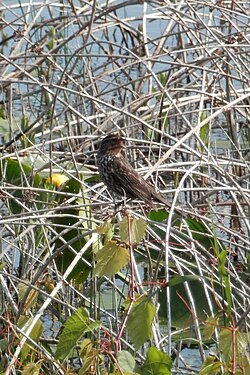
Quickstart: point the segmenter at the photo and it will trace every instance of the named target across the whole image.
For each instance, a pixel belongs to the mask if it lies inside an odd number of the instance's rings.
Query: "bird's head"
[[[99,150],[99,153],[104,153],[109,152],[118,156],[125,147],[124,142],[124,140],[118,132],[116,132],[106,136],[101,142]]]

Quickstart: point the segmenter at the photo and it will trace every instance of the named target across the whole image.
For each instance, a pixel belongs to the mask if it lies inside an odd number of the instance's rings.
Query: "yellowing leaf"
[[[42,334],[43,330],[43,325],[40,319],[35,323],[35,324],[31,332],[30,332],[29,336],[33,341],[38,342]],[[33,344],[28,341],[27,341],[22,348],[21,352],[20,357],[22,361],[25,360],[28,354],[32,349],[33,348]],[[23,329],[23,328],[27,328],[30,324],[32,320],[32,318],[28,318],[27,316],[21,315],[18,321],[18,326]]]
[[[105,222],[103,223],[97,227],[97,232],[100,234],[105,235],[104,244],[108,243],[112,238],[114,233],[114,225],[110,222]]]
[[[110,276],[114,274],[119,271],[128,264],[129,260],[129,253],[127,249],[123,247],[117,245],[116,241],[109,241],[104,247],[97,252],[96,257],[97,262],[94,271],[94,276]]]
[[[199,375],[211,375],[217,373],[223,365],[223,363],[218,360],[215,356],[208,356],[202,365]]]
[[[97,227],[97,232],[100,234],[105,234],[110,230],[113,228],[113,224],[111,222],[107,222],[107,221],[101,224]]]
[[[205,323],[205,326],[203,331],[203,335],[205,340],[209,340],[212,336],[218,324],[218,318],[214,317],[211,316],[210,318],[209,316]]]
[[[37,299],[38,293],[36,290],[32,289],[31,289],[26,299],[24,307],[24,311],[26,311],[35,305],[35,303]],[[22,283],[19,283],[18,286],[19,298],[20,302],[24,297],[28,288],[28,286]]]
[[[236,350],[236,364],[237,364],[241,365],[242,359],[243,357],[248,358],[248,363],[250,359],[249,357],[248,348],[250,340],[250,335],[247,333],[243,332],[235,331],[234,336],[231,329],[222,329],[219,335],[219,349],[222,353],[223,357],[226,362],[230,362],[233,359],[232,350]]]
[[[88,338],[87,338],[83,340],[80,345],[80,354],[81,358],[82,358],[88,354],[92,348],[92,343],[90,339]]]
[[[120,237],[123,242],[128,243],[136,244],[140,242],[144,237],[146,232],[147,222],[143,219],[137,219],[130,217],[124,217],[122,221],[121,221],[119,225],[120,233]]]
[[[128,317],[127,324],[127,329],[130,337],[135,347],[135,350],[138,350],[140,346],[144,344],[147,339],[151,339],[152,335],[152,323],[156,312],[156,308],[152,301],[146,296],[141,296],[134,304]],[[138,323],[141,322],[141,324]]]
[[[41,365],[39,364],[34,363],[30,363],[28,364],[24,367],[22,371],[22,375],[39,375]]]

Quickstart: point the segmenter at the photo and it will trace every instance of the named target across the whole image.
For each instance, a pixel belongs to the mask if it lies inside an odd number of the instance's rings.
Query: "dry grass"
[[[89,278],[87,285],[78,286],[66,280],[73,268],[73,262],[63,274],[57,269],[55,247],[58,237],[61,242],[60,252],[67,247],[75,254],[74,264],[90,250],[97,239],[95,228],[114,211],[112,199],[98,178],[95,156],[100,136],[114,130],[119,130],[128,140],[128,156],[136,168],[167,195],[172,206],[168,220],[158,223],[152,218],[148,220],[148,235],[137,250],[143,258],[135,257],[133,281],[141,294],[147,290],[148,295],[154,296],[159,287],[157,281],[160,273],[166,282],[174,275],[199,275],[206,300],[206,314],[213,316],[221,312],[228,317],[228,303],[224,288],[217,290],[213,283],[224,284],[218,256],[223,249],[227,249],[227,257],[224,265],[229,279],[232,298],[231,324],[249,330],[249,319],[243,314],[249,307],[249,260],[250,240],[249,207],[250,189],[249,182],[250,60],[250,22],[248,1],[227,1],[209,2],[129,1],[99,2],[69,1],[21,2],[7,0],[0,4],[0,43],[1,185],[2,210],[0,231],[2,268],[0,275],[2,294],[1,306],[2,326],[14,331],[23,339],[14,345],[13,356],[4,354],[8,361],[8,373],[15,373],[14,366],[27,337],[34,325],[41,317],[53,322],[55,315],[51,306],[60,302],[67,315],[81,304],[86,304],[94,320],[100,314],[106,317],[106,329],[115,340],[121,324],[119,310],[126,294],[115,278],[105,278],[105,282],[112,290],[114,298],[110,310],[100,299],[103,295],[95,279]],[[153,344],[173,356],[173,350],[177,358],[172,373],[194,374],[198,369],[181,356],[181,339],[175,339],[172,322],[175,318],[171,309],[171,288],[166,288],[166,334],[156,318],[153,325]],[[191,311],[193,332],[202,362],[205,357],[202,323],[206,317],[200,317],[191,285],[187,281],[184,285],[186,306]],[[54,194],[46,184],[34,184],[34,173],[45,179],[55,173],[61,173],[82,183],[80,191]],[[73,211],[74,225],[84,243],[78,250],[64,238],[73,229],[65,222],[54,222],[53,218],[67,216],[74,205],[81,194],[81,217]],[[41,343],[48,338],[44,337],[35,345],[43,358],[50,358],[53,365],[48,373],[65,373]],[[10,159],[18,162],[21,173],[17,184],[7,175],[6,160]],[[127,213],[138,218],[146,218],[145,206],[134,204],[129,206]],[[25,310],[32,318],[30,327],[17,328],[16,320]],[[40,289],[42,300],[27,308],[28,291]],[[149,288],[141,287],[141,259],[148,268],[147,281],[154,283]],[[52,294],[43,286],[47,276],[54,283]],[[29,286],[23,298],[17,288],[21,285]],[[183,214],[177,223],[173,212],[178,208]],[[200,226],[195,230],[188,221],[197,220]],[[131,348],[128,338],[124,336],[123,347]],[[59,205],[53,203],[60,195],[64,198]],[[84,258],[85,265],[92,267],[92,260]],[[27,174],[23,164],[32,167]],[[218,334],[214,333],[214,344],[218,340]],[[13,209],[13,201],[19,209]],[[120,217],[116,217],[116,229]],[[144,352],[138,352],[139,360]]]

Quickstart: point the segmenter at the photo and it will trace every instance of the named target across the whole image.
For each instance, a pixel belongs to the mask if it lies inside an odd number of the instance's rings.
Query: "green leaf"
[[[250,342],[250,335],[247,333],[243,332],[235,331],[233,336],[233,334],[232,329],[222,329],[219,335],[219,349],[222,353],[223,357],[226,362],[230,362],[231,361],[233,356],[232,354],[232,350],[236,350],[236,354],[237,364],[241,365],[242,363],[242,359],[244,360],[248,358],[248,363],[249,361],[249,354],[247,350],[248,347]]]
[[[43,325],[40,319],[35,323],[35,325],[29,335],[29,336],[33,341],[38,342],[42,334],[43,330]],[[27,341],[22,348],[20,356],[23,363],[27,358],[28,354],[32,349],[33,345],[27,339]],[[25,326],[27,327],[32,320],[32,318],[28,318],[27,316],[22,316],[19,318],[18,325],[18,326],[22,328]]]
[[[112,239],[114,232],[114,225],[110,222],[106,221],[97,227],[97,233],[104,235],[105,235],[104,244],[106,244]]]
[[[130,217],[124,217],[122,221],[121,221],[119,225],[120,233],[120,237],[122,241],[128,244],[130,243],[132,244],[136,244],[140,242],[144,237],[146,232],[147,222],[143,219],[137,219]]]
[[[31,289],[26,300],[24,307],[24,312],[27,312],[30,308],[35,306],[35,304],[37,301],[38,294],[39,294],[37,290]],[[22,283],[19,283],[17,287],[18,288],[19,296],[19,301],[22,301],[25,294],[28,288],[28,286]],[[27,281],[28,283],[28,280]]]
[[[53,225],[57,233],[52,234],[52,240],[55,236],[54,247],[54,251],[63,248],[58,255],[55,260],[58,269],[61,273],[65,272],[75,258],[75,256],[71,248],[78,252],[82,249],[88,239],[88,238],[84,236],[87,230],[92,230],[90,223],[94,221],[88,220],[90,208],[86,209],[84,216],[85,220],[82,220],[81,216],[84,209],[79,196],[82,191],[81,188],[81,181],[72,178],[60,187],[61,194],[55,194],[55,201],[61,208],[52,219]],[[90,267],[84,261],[84,259],[88,262],[91,263],[93,259],[93,245],[86,250],[83,259],[79,260],[68,277],[67,280],[74,280],[77,285],[87,280],[90,271]],[[68,207],[64,202],[68,200],[67,193],[73,194],[78,198],[73,205]],[[84,194],[81,195],[83,199]]]
[[[169,284],[168,284],[170,287],[173,286],[180,284],[182,284],[186,281],[196,280],[200,280],[200,276],[196,275],[187,275],[183,276],[179,275],[176,275],[169,280]]]
[[[16,191],[15,186],[22,187],[38,187],[42,181],[40,175],[34,172],[33,168],[27,165],[8,158],[8,159],[3,160],[0,170],[0,178],[6,180],[9,184],[14,185],[12,190],[8,190],[9,193],[12,194],[15,199],[8,199],[9,209],[15,214],[19,214],[22,210],[22,200],[25,195],[25,190],[17,189]],[[32,203],[32,198],[29,202]]]
[[[200,137],[203,143],[203,144],[198,143],[198,150],[201,152],[203,152],[205,148],[204,146],[208,147],[209,136],[210,132],[210,128],[209,123],[205,123],[200,129]],[[204,121],[206,118],[206,112],[202,112],[200,118],[201,121]]]
[[[119,271],[128,264],[129,260],[129,254],[128,249],[117,245],[116,241],[109,241],[103,248],[98,251],[96,255],[96,259],[97,263],[94,269],[94,276],[110,276],[114,274]]]
[[[88,314],[86,309],[80,307],[75,313],[66,320],[63,331],[60,335],[55,355],[56,359],[59,359],[63,361],[70,352],[74,347],[79,339],[81,338],[84,333],[92,331],[100,327],[101,323],[98,321],[90,322]]]
[[[218,361],[216,357],[214,356],[208,356],[204,362],[199,373],[199,375],[214,375],[218,373],[220,369],[223,364],[222,362]]]
[[[153,210],[149,212],[149,216],[148,214],[150,220],[158,222],[161,222],[167,219],[169,215],[167,211],[165,210]]]
[[[231,314],[232,304],[232,299],[230,283],[227,270],[225,266],[227,258],[227,252],[226,250],[222,250],[219,255],[218,257],[219,263],[218,270],[219,268],[219,274],[222,281],[224,282],[225,286],[225,291],[227,303],[227,310],[228,316],[227,321],[229,325],[229,323]]]
[[[146,296],[141,296],[133,305],[127,321],[127,327],[128,333],[135,347],[135,350],[138,350],[140,346],[144,344],[147,339],[152,339],[152,323],[156,312],[156,308],[152,301]],[[139,321],[142,324],[138,324]]]
[[[131,354],[131,353],[125,350],[124,350],[120,352],[117,359],[122,372],[129,372],[133,373],[136,363],[134,358]]]
[[[217,327],[219,318],[214,317],[210,316],[212,317],[208,317],[208,318],[205,322],[205,326],[203,331],[203,335],[205,340],[210,340],[212,336],[214,333],[216,327]]]
[[[92,347],[92,343],[90,339],[87,338],[83,340],[80,345],[81,350],[80,351],[80,356],[82,360],[82,366],[79,372],[79,375],[83,375],[89,373],[90,367],[93,366],[96,359],[95,359],[98,354],[96,349]]]
[[[42,365],[34,363],[30,363],[28,364],[24,367],[22,371],[22,375],[39,375],[40,370],[41,366]]]
[[[145,362],[142,368],[141,374],[144,375],[171,375],[172,361],[170,357],[168,355],[154,347],[150,347],[147,353],[147,357]]]
[[[197,241],[208,250],[213,245],[213,241],[212,240],[209,236],[210,236],[210,233],[207,228],[202,222],[197,220],[193,218],[187,218],[186,221],[190,230],[192,231],[193,238]]]
[[[9,343],[7,339],[7,338],[5,339],[0,339],[0,352],[3,353],[5,352],[8,347]]]

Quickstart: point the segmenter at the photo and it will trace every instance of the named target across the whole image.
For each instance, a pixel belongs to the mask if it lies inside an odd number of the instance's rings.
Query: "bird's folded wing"
[[[151,198],[153,192],[153,188],[141,177],[125,159],[117,159],[115,163],[114,162],[114,167],[112,171],[113,177],[117,184],[119,184],[125,193],[129,196],[133,198],[137,198],[145,201],[150,204],[152,203]]]

